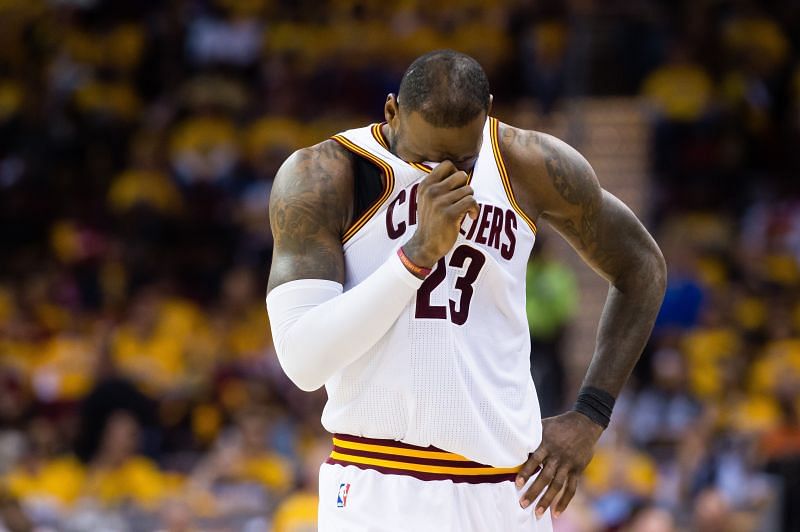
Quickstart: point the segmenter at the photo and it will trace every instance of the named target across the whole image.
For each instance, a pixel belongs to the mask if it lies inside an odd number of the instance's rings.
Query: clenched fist
[[[403,247],[403,251],[410,260],[419,266],[430,268],[451,249],[457,239],[462,221],[467,214],[475,220],[479,213],[478,205],[473,195],[473,189],[467,184],[468,178],[466,172],[458,171],[451,161],[443,161],[422,180],[417,190],[418,222],[416,232]]]

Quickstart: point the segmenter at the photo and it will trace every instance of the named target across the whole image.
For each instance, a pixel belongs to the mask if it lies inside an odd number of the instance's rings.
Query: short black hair
[[[473,120],[481,111],[487,112],[489,108],[490,89],[488,79],[484,70],[476,60],[468,55],[452,50],[436,50],[416,58],[406,71],[401,80],[398,97],[398,104],[401,109],[419,112],[427,122],[436,127],[461,127]]]

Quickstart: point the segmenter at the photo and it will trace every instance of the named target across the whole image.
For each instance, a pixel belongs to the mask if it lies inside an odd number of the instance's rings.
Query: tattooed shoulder
[[[508,162],[517,172],[511,177],[517,185],[522,184],[530,190],[530,195],[534,197],[538,213],[559,231],[580,251],[588,251],[597,237],[595,220],[602,202],[602,191],[592,168],[583,156],[566,143],[548,134],[505,126],[502,131],[503,147],[513,161]]]
[[[593,170],[584,157],[572,147],[556,138],[543,133],[535,133],[537,144],[540,148],[546,171],[554,187],[565,201],[574,205],[584,205],[595,197],[599,191],[599,186]]]
[[[277,173],[271,192],[269,209],[271,230],[275,241],[270,288],[289,280],[304,278],[321,278],[337,280],[343,277],[342,251],[339,239],[345,228],[349,225],[352,214],[353,181],[352,172],[352,162],[347,152],[334,141],[329,140],[317,145],[299,150],[287,159]]]
[[[293,227],[291,222],[296,221],[298,216],[309,215],[332,226],[339,225],[343,228],[347,214],[346,209],[342,209],[352,190],[352,176],[349,156],[335,141],[329,140],[317,145],[298,150],[288,158],[277,172],[270,198],[271,224],[276,237],[291,237],[301,228]]]
[[[625,204],[603,189],[589,163],[578,151],[559,139],[540,132],[528,131],[505,126],[502,137],[504,141],[503,148],[519,174],[514,181],[525,185],[536,198],[540,216],[569,242],[587,263],[608,280],[618,282],[627,275],[631,261],[639,261],[657,247],[641,223]]]
[[[561,210],[565,206],[583,207],[598,199],[600,192],[600,187],[593,170],[584,157],[568,144],[548,134],[503,125],[501,131],[501,148],[507,155],[508,163],[512,170],[512,180],[520,188],[528,188],[539,214],[544,215],[554,210]]]

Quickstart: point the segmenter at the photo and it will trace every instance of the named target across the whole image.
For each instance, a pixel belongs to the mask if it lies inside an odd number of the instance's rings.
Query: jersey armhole
[[[499,122],[495,117],[490,117],[490,133],[492,145],[492,149],[495,160],[506,195],[513,209],[526,223],[530,228],[535,236],[537,232],[537,226],[522,209],[515,198],[506,166],[503,159],[499,143]]]
[[[353,143],[342,135],[335,135],[330,138],[337,142],[350,152],[359,158],[373,164],[380,172],[383,178],[383,189],[379,196],[370,204],[366,196],[370,196],[369,185],[359,183],[358,161],[356,161],[354,176],[355,213],[353,222],[345,231],[341,238],[342,244],[346,243],[375,215],[386,200],[390,197],[395,185],[395,178],[393,170],[389,164]],[[369,205],[365,209],[364,205]]]

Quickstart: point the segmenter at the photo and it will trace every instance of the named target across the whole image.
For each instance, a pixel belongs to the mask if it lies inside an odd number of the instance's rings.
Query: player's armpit
[[[311,147],[299,150],[286,160],[277,173],[270,197],[270,224],[274,239],[274,248],[268,290],[292,280],[305,279],[323,279],[344,283],[344,263],[341,236],[352,218],[353,200],[353,188],[351,160],[345,151],[335,141],[329,140]]]

